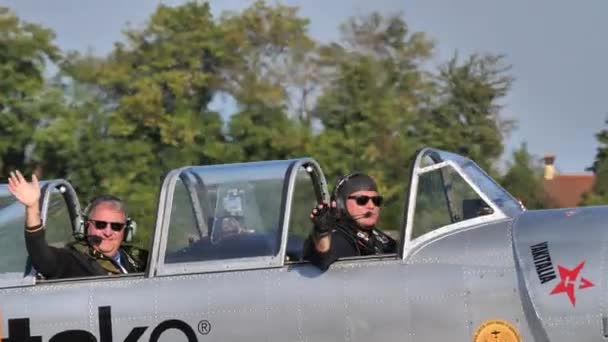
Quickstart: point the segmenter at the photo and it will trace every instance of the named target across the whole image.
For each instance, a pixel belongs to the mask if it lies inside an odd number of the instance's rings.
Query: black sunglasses
[[[125,226],[127,224],[123,223],[115,222],[110,222],[98,220],[89,219],[89,221],[93,223],[96,229],[101,230],[106,228],[109,223],[111,229],[114,231],[118,232],[122,230]]]
[[[377,196],[358,195],[360,196],[348,196],[348,199],[355,199],[357,205],[362,206],[366,205],[369,201],[371,199],[374,204],[374,205],[378,207],[382,205],[383,199],[383,197],[378,195],[379,196]]]

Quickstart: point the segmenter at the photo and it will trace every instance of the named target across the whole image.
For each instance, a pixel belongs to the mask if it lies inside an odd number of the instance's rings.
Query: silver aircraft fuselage
[[[603,341],[608,334],[607,273],[608,208],[602,207],[538,211],[526,211],[466,158],[427,148],[414,161],[398,254],[340,260],[323,273],[301,258],[301,241],[307,229],[297,230],[306,223],[310,201],[327,199],[327,189],[321,168],[311,159],[178,169],[168,175],[163,185],[148,271],[142,274],[42,281],[26,266],[0,274],[0,336],[3,342],[125,341],[469,341],[525,341]],[[69,184],[64,181],[50,181],[43,214],[52,221],[49,199],[58,194],[68,213],[80,211]],[[258,200],[272,193],[275,183],[280,203],[268,219],[270,208],[253,209],[266,203]],[[226,217],[238,218],[248,229],[221,226]],[[276,221],[278,227],[267,230],[257,228]],[[16,239],[24,231],[19,231],[2,237]],[[17,223],[0,227],[16,231]],[[191,224],[184,223],[186,213],[190,213]],[[5,222],[19,222],[10,218],[7,210]],[[276,174],[277,183],[266,176]],[[251,175],[257,168],[260,177]],[[67,215],[72,222],[78,217]]]

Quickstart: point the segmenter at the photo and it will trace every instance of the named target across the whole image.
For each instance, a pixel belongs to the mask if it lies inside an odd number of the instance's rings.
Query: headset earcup
[[[89,202],[85,208],[83,212],[82,210],[79,215],[79,220],[78,224],[74,233],[74,236],[78,239],[82,239],[86,238],[87,234],[87,230],[86,232],[87,226],[88,216],[90,213],[92,202]]]
[[[77,225],[74,232],[74,237],[78,239],[82,239],[85,238],[86,234],[86,221],[84,215],[81,213],[82,214],[78,215],[78,220]]]
[[[135,234],[137,225],[135,221],[130,218],[127,218],[127,224],[126,224],[124,240],[126,242],[132,242],[133,238]]]
[[[345,210],[343,201],[339,198],[338,193],[339,188],[342,183],[344,178],[342,176],[337,182],[333,192],[332,193],[331,198],[331,202],[336,202],[336,207],[340,213],[344,211]]]
[[[338,212],[344,212],[346,209],[344,201],[341,198],[336,195],[338,194],[334,192],[333,194],[332,192],[330,203],[331,205],[331,202],[335,202],[336,203],[336,207],[338,210]]]
[[[345,204],[342,198],[338,198],[336,201],[336,206],[339,211],[339,212],[346,213],[347,213],[346,205]]]
[[[363,173],[357,171],[352,173],[351,173],[344,176],[337,180],[334,190],[332,193],[332,201],[335,201],[337,209],[342,213],[347,213],[346,205],[344,199],[339,196],[339,190],[343,184],[351,178],[355,176],[360,175]]]

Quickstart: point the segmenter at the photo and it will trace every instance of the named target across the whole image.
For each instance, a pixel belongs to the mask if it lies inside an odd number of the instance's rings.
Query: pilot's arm
[[[17,199],[20,202],[25,206],[26,215],[25,228],[39,227],[40,229],[42,226],[39,207],[39,201],[41,194],[38,180],[35,174],[32,177],[32,182],[28,183],[19,171],[9,173],[11,174],[8,180],[8,189]]]
[[[327,235],[319,238],[313,237],[313,240],[314,246],[317,252],[323,253],[328,252],[331,246],[331,235]]]
[[[32,182],[29,184],[20,172],[12,172],[8,180],[8,186],[9,190],[25,207],[26,218],[25,221],[25,235],[26,247],[31,258],[33,264],[37,271],[49,278],[53,277],[61,273],[62,258],[72,258],[64,251],[50,246],[46,243],[45,234],[40,214],[39,201],[41,194],[38,180],[36,175],[32,175]]]
[[[331,246],[331,232],[336,226],[337,219],[336,214],[336,203],[332,201],[331,205],[326,203],[322,203],[312,210],[310,217],[313,224],[313,230],[312,239],[315,250],[320,253],[324,253],[328,252]]]
[[[331,202],[331,206],[326,203],[322,203],[312,210],[310,217],[313,224],[313,231],[307,242],[307,247],[305,247],[305,258],[321,269],[326,271],[332,263],[342,255],[340,251],[344,250],[341,245],[341,240],[338,235],[338,241],[333,241],[332,236],[332,232],[337,226],[337,215],[335,202]]]

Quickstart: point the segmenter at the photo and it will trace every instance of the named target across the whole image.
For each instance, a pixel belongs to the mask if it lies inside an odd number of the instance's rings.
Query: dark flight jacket
[[[78,277],[112,275],[125,273],[111,259],[96,251],[84,241],[76,241],[68,243],[65,248],[57,248],[48,245],[45,238],[45,229],[33,232],[25,231],[25,237],[26,247],[34,267],[46,279],[57,279]],[[119,250],[121,258],[121,264],[128,273],[144,272],[148,257],[148,251],[129,245],[123,245]]]
[[[330,248],[327,252],[323,253],[317,251],[314,245],[312,236],[309,236],[305,243],[304,252],[304,259],[309,261],[324,271],[328,269],[331,264],[340,258],[358,256],[396,253],[397,247],[396,241],[376,228],[369,230],[365,230],[352,227],[344,229],[333,229],[331,233],[331,244]],[[359,232],[364,231],[370,233],[366,236]]]

